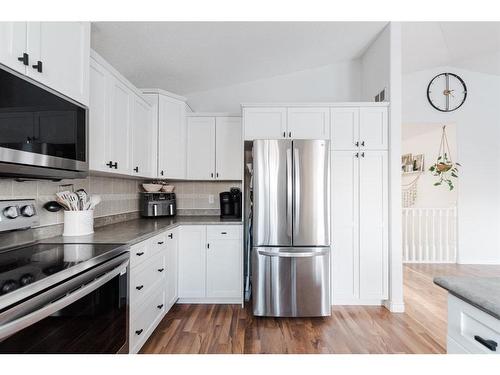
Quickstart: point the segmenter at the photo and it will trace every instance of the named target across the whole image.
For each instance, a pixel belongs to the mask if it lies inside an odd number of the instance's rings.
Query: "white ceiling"
[[[402,32],[402,52],[403,72],[407,73],[438,66],[444,66],[448,65],[480,72],[500,75],[500,22],[404,22]]]
[[[387,23],[383,22],[98,22],[92,24],[92,47],[138,87],[157,87],[180,94],[185,94],[289,73],[352,59],[359,58]]]

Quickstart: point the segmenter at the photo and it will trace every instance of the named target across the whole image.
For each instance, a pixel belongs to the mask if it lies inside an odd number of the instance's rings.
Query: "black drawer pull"
[[[144,252],[140,252],[136,253],[137,256],[141,256],[144,255]]]
[[[18,61],[22,62],[25,66],[29,65],[29,55],[27,53],[23,53],[23,56],[19,57],[18,56]]]
[[[161,245],[165,242],[163,241],[159,241],[158,244]]]
[[[138,336],[139,335],[143,332],[143,329],[138,329],[140,330],[136,330],[135,332]]]
[[[171,239],[173,239],[173,233],[171,233],[167,236]]]
[[[487,348],[491,351],[496,351],[497,345],[498,347],[498,343],[492,340],[488,340],[481,337],[482,336],[475,335],[474,338],[477,341]]]
[[[37,61],[37,64],[33,65],[32,64],[32,68],[36,70],[37,72],[42,73],[42,63],[41,61]]]
[[[221,232],[221,234],[226,235],[228,233],[226,232]]]
[[[137,174],[139,171],[139,167],[137,166],[133,169]]]
[[[139,285],[141,286],[136,286],[136,289],[139,290],[143,289],[144,285]]]
[[[163,305],[164,304],[161,304],[157,306],[158,309],[162,309]]]
[[[160,268],[159,270],[158,268],[158,272],[163,272],[164,270],[164,268]]]

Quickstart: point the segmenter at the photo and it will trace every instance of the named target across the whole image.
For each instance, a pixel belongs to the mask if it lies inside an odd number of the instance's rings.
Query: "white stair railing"
[[[402,214],[403,236],[403,263],[455,263],[457,251],[457,216],[456,207],[449,208],[403,208]]]

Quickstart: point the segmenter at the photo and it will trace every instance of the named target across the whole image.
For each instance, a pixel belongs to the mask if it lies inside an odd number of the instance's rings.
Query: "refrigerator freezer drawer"
[[[330,316],[330,251],[329,247],[307,248],[269,248],[261,247],[252,249],[252,265],[253,273],[252,277],[253,291],[253,314],[259,316],[290,317],[325,316]]]

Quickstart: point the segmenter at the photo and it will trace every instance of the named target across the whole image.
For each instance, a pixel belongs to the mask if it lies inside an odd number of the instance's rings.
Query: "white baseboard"
[[[384,307],[388,309],[390,312],[395,313],[404,313],[405,311],[405,306],[404,302],[393,302],[389,300],[385,300],[383,303]]]
[[[383,300],[375,299],[360,299],[340,298],[335,298],[332,303],[332,306],[340,305],[351,306],[361,305],[372,306],[382,306],[384,302]]]
[[[243,300],[240,298],[179,298],[176,303],[179,304],[238,304],[243,305]]]

